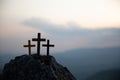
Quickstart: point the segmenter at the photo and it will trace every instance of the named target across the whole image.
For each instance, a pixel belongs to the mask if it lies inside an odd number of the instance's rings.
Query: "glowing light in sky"
[[[103,27],[101,28],[108,27],[120,27],[120,6],[118,5],[119,1],[115,0],[5,0],[1,1],[2,6],[1,9],[1,16],[18,17],[18,18],[21,17],[25,18],[34,17],[38,17],[42,18],[47,19],[56,24],[63,24],[67,25],[68,22],[74,22],[78,24],[82,27],[91,28],[98,28]]]

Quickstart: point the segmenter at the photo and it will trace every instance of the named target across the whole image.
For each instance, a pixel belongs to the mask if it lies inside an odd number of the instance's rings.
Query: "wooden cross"
[[[31,54],[31,47],[35,47],[35,45],[31,45],[31,43],[29,39],[28,41],[28,45],[24,45],[24,47],[28,47],[28,52],[30,56]]]
[[[53,47],[55,46],[51,44],[50,45],[49,40],[47,40],[47,44],[44,44],[41,46],[46,47],[47,47],[47,56],[49,56],[49,47]]]
[[[45,40],[47,39],[41,38],[41,33],[38,33],[38,38],[33,38],[32,41],[37,41],[37,54],[39,57],[40,53],[40,49],[41,43],[39,42],[43,41],[47,41]]]

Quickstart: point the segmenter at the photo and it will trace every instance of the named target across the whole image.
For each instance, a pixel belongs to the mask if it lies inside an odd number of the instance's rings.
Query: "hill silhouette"
[[[56,61],[54,57],[52,56],[39,56],[36,54],[34,54],[30,56],[26,55],[19,56],[15,57],[16,58],[10,61],[10,62],[5,65],[1,76],[1,80],[76,80],[75,78],[66,67],[64,67],[58,63]]]

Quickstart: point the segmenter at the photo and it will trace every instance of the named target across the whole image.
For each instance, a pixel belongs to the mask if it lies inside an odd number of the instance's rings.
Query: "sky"
[[[53,53],[65,51],[73,49],[86,48],[97,48],[112,47],[116,47],[120,46],[120,4],[119,6],[120,2],[119,0],[0,0],[0,52],[3,53],[27,53],[27,49],[23,48],[23,44],[27,44],[27,40],[31,40],[32,38],[37,37],[37,33],[40,32],[42,33],[42,37],[49,39],[51,43],[55,44],[55,48],[51,48],[51,52]],[[32,52],[36,52],[36,48],[33,48]],[[37,44],[34,42],[32,42],[32,44]],[[43,49],[43,53],[45,51],[44,47]]]

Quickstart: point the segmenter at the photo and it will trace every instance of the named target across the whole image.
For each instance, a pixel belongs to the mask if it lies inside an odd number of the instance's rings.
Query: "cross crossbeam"
[[[35,45],[32,45],[29,39],[28,41],[28,45],[23,45],[23,47],[28,47],[28,52],[30,56],[31,54],[31,47],[35,47]]]
[[[47,39],[47,44],[43,44],[42,46],[47,48],[47,56],[49,56],[49,49],[50,47],[54,47],[54,45],[49,43],[51,42],[48,40]]]
[[[46,39],[42,38],[41,37],[41,33],[38,33],[38,37],[37,38],[33,38],[32,41],[37,41],[37,54],[39,57],[40,53],[40,49],[41,43],[42,41],[46,41]]]

